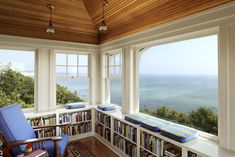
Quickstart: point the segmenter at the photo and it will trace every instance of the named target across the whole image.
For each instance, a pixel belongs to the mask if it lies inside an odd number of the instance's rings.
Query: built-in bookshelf
[[[26,119],[28,120],[28,121],[31,125],[32,126],[38,126],[49,125],[56,124],[56,114],[52,114],[50,115],[40,116]]]
[[[113,141],[113,145],[120,149],[121,151],[130,157],[137,157],[137,145],[132,142],[131,142],[122,136],[116,133],[114,133]]]
[[[91,120],[92,116],[91,110],[87,110],[83,111],[68,113],[60,113],[59,116],[59,124],[70,124],[68,125],[63,125],[59,127],[58,131],[58,135],[68,134],[69,136],[73,136],[82,134],[87,133],[92,131],[92,124]]]
[[[95,132],[100,136],[110,142],[111,142],[111,117],[101,112],[97,111],[96,112],[96,117],[95,128]]]
[[[66,134],[70,135],[70,140],[78,139],[95,135],[100,141],[120,156],[127,157],[196,157],[220,157],[217,155],[211,155],[211,152],[208,152],[208,149],[214,148],[215,144],[208,143],[199,139],[193,142],[185,143],[180,143],[161,135],[160,133],[150,131],[138,125],[133,124],[125,120],[124,116],[120,110],[112,111],[102,111],[93,106],[82,109],[59,109],[55,111],[44,113],[26,114],[29,123],[34,127],[39,126],[36,132],[37,137],[47,137]],[[59,127],[49,127],[42,129],[39,127],[47,124],[49,126],[53,124],[59,124]],[[201,151],[201,145],[203,146]]]
[[[40,116],[29,118],[27,119],[31,126],[34,127],[43,126],[47,126],[51,125],[56,124],[56,114],[50,114],[48,115]],[[56,136],[56,128],[54,127],[47,127],[45,128],[39,128],[34,130],[36,135],[38,138],[49,137]]]
[[[113,128],[114,132],[113,137],[113,145],[120,149],[120,150],[128,156],[131,157],[137,157],[137,128],[134,127],[124,122],[117,119],[113,118]]]
[[[129,140],[129,141],[134,143],[135,145],[137,141],[137,130],[136,128],[125,123],[119,120],[115,119],[114,120],[114,132],[122,136],[127,140]]]
[[[140,131],[140,157],[147,157],[151,156],[156,157],[181,157],[182,155],[182,149],[179,147],[158,137],[144,131]]]

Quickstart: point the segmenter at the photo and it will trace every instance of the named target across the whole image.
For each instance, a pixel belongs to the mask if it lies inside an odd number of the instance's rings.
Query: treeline
[[[165,106],[163,106],[153,111],[149,111],[151,110],[145,109],[141,110],[140,112],[151,115],[155,117],[161,118],[166,120],[184,125],[195,128],[202,131],[216,135],[218,135],[218,118],[217,114],[210,109],[205,107],[202,107],[192,111],[191,113],[187,114],[179,112],[175,110],[169,108]]]
[[[33,78],[24,75],[10,68],[9,66],[3,67],[0,66],[0,107],[15,103],[19,103],[20,104],[22,108],[29,108],[33,107],[34,101],[34,82]],[[57,84],[57,89],[56,87],[57,93],[57,103],[60,104],[65,104],[69,102],[76,102],[83,101],[77,94],[70,91],[65,87]]]

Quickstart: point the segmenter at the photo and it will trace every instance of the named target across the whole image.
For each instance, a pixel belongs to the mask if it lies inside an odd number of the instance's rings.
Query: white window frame
[[[105,94],[106,99],[104,100],[108,101],[105,103],[111,103],[111,98],[110,81],[113,80],[119,80],[119,79],[121,80],[122,88],[121,93],[122,91],[121,96],[123,92],[123,50],[121,49],[116,49],[111,51],[110,51],[105,54],[105,80],[106,92],[106,96]],[[117,78],[116,76],[114,77],[110,77],[110,67],[113,67],[115,70],[115,67],[120,67],[120,74]],[[110,65],[110,60],[112,59],[110,59],[112,55],[118,55],[116,54],[120,54],[120,63],[118,64]],[[117,104],[115,105],[121,105],[116,107],[121,108],[122,104]],[[122,97],[122,101],[123,103],[123,99]]]
[[[57,80],[88,80],[88,100],[84,103],[86,103],[90,104],[91,102],[91,70],[90,71],[91,64],[90,59],[91,61],[91,56],[90,52],[74,51],[56,50],[55,51],[55,77],[56,81],[55,84],[57,84]],[[56,54],[65,54],[66,56],[66,65],[57,65],[56,62]],[[56,68],[57,66],[66,67],[66,77],[57,77],[56,74]],[[68,55],[71,55],[69,54],[73,55],[77,55],[77,66],[69,65],[68,62]],[[76,67],[77,69],[77,77],[67,77],[68,71],[68,67]],[[87,55],[88,57],[88,65],[79,65],[79,55]],[[79,67],[87,67],[88,69],[87,77],[79,77],[79,70],[78,72]],[[56,102],[56,108],[60,108],[64,107],[63,104],[58,104],[57,106],[57,100]]]
[[[137,57],[136,58],[136,65],[135,70],[136,68],[135,75],[137,81],[136,90],[136,97],[138,100],[137,102],[139,103],[139,66],[141,55],[144,51],[153,46],[156,46],[171,43],[184,40],[188,40],[190,39],[203,37],[213,35],[217,35],[218,39],[217,43],[218,43],[218,72],[220,68],[220,66],[219,57],[221,52],[219,50],[220,50],[219,45],[219,40],[220,36],[219,31],[217,28],[212,28],[209,30],[203,30],[195,32],[184,34],[174,37],[170,37],[155,41],[152,41],[150,42],[137,45],[134,46],[135,52]],[[218,132],[218,136],[205,132],[198,130],[199,136],[200,136],[209,140],[211,140],[217,142],[219,141],[219,129]],[[220,124],[219,115],[220,105],[218,105],[218,129],[219,127],[219,122]],[[221,84],[220,75],[220,73],[218,73],[218,88],[219,88],[219,84]],[[137,104],[133,108],[138,107],[138,113],[139,111],[139,104]],[[220,99],[219,94],[220,93],[218,93],[218,99]],[[220,92],[219,91],[220,89],[218,89],[218,92]],[[142,51],[139,50],[144,50]]]
[[[36,49],[32,48],[25,47],[11,46],[13,47],[4,46],[0,46],[0,49],[6,50],[19,51],[32,51],[34,54],[34,106],[31,108],[22,108],[22,111],[25,113],[33,112],[37,110],[38,109],[38,105],[36,96],[37,88],[37,80],[36,76],[38,75],[37,72],[37,57],[36,53],[37,53]]]

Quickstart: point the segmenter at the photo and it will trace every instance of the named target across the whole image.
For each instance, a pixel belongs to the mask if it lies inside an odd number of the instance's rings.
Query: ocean
[[[139,94],[140,100],[140,109],[146,108],[152,110],[154,110],[162,106],[165,106],[183,113],[190,113],[191,111],[200,107],[207,107],[211,109],[215,112],[219,111],[218,110],[218,81],[217,76],[190,75],[189,75],[140,75],[140,90]],[[76,91],[82,98],[87,99],[88,95],[88,80],[80,80],[78,81],[68,81],[60,82],[60,84],[64,84],[66,86],[72,91]],[[111,103],[118,104],[120,105],[122,100],[121,91],[121,80],[111,80]]]

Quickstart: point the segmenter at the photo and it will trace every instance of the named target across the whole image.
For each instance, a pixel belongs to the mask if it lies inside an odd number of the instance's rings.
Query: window
[[[57,105],[59,104],[63,104],[75,102],[87,102],[89,98],[89,74],[88,65],[89,55],[85,54],[69,54],[57,53],[56,56],[56,68],[57,88]]]
[[[108,75],[110,86],[110,103],[118,105],[121,105],[122,103],[122,84],[121,80],[122,76],[122,57],[121,53],[118,53],[114,54],[109,54],[109,60]]]
[[[0,49],[0,107],[2,107],[10,104],[17,103],[23,108],[30,108],[34,107],[34,75],[35,53],[32,51],[9,50]]]
[[[218,55],[217,34],[211,36],[203,37],[182,41],[151,47],[142,52],[139,67],[139,76],[140,86],[139,84],[140,111],[160,118],[192,127],[202,131],[216,135],[218,134],[218,118],[217,116],[218,108]]]

